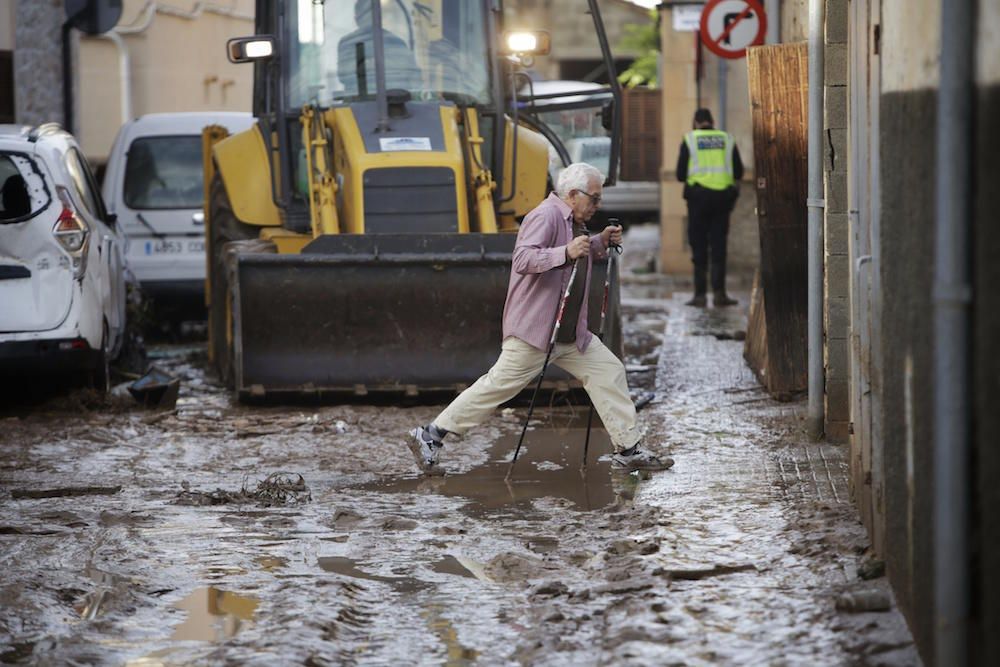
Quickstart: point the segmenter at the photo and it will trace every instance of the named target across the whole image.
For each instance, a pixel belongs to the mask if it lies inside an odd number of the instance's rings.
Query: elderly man
[[[429,424],[412,429],[410,445],[419,465],[427,472],[435,470],[445,437],[452,432],[461,435],[487,418],[499,405],[515,396],[542,371],[558,305],[566,289],[575,262],[578,267],[550,361],[581,380],[603,422],[614,447],[611,466],[623,470],[665,470],[674,463],[670,458],[661,459],[641,448],[635,408],[630,398],[623,364],[588,330],[587,309],[592,256],[606,257],[609,245],[621,243],[622,227],[610,225],[599,234],[588,236],[585,225],[600,206],[603,177],[599,171],[587,163],[574,163],[561,172],[556,190],[523,219],[513,253],[511,274],[502,323],[503,339],[500,356],[494,366],[459,396]]]

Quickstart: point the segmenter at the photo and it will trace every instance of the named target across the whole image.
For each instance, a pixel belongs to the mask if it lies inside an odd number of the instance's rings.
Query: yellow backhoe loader
[[[550,154],[567,161],[565,146],[538,119],[524,65],[547,48],[547,32],[504,33],[500,0],[257,0],[256,35],[228,41],[229,60],[254,63],[254,128],[231,136],[215,126],[204,131],[210,358],[222,377],[242,400],[285,395],[317,396],[461,390],[489,368],[499,351],[501,317],[518,221],[551,190]],[[579,1],[580,13],[591,15],[615,100],[619,94],[597,0]],[[599,109],[613,138],[610,183],[617,164],[617,107],[605,97]],[[610,298],[607,344],[621,355],[617,291]],[[604,275],[603,263],[594,272],[590,322],[597,328]],[[569,96],[564,108],[576,109],[596,96]],[[560,99],[545,99],[546,112],[559,107]]]

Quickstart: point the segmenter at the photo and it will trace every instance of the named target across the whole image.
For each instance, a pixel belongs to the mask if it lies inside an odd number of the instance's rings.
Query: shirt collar
[[[573,214],[572,208],[553,191],[549,194],[547,199],[553,203],[561,213],[562,218],[568,221],[572,224],[573,220],[572,214]]]

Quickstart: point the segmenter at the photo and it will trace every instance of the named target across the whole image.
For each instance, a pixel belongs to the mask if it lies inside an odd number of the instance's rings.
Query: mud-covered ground
[[[657,227],[637,228],[626,236],[626,283],[623,288],[629,376],[637,397],[654,390],[656,396],[641,412],[648,446],[676,458],[675,468],[643,478],[610,474],[607,436],[595,427],[586,471],[580,469],[588,409],[558,397],[537,411],[510,484],[503,481],[527,408],[507,408],[462,440],[446,443],[443,477],[420,477],[404,442],[406,430],[433,417],[442,405],[245,407],[234,403],[205,370],[204,344],[152,348],[155,364],[183,380],[176,410],[158,412],[141,408],[120,388],[105,401],[81,391],[42,400],[10,400],[0,411],[0,661],[45,664],[437,664],[642,665],[757,664],[917,664],[918,659],[851,503],[844,447],[808,443],[802,434],[803,403],[775,403],[760,390],[742,359],[746,293],[734,310],[692,310],[664,277],[630,272],[655,252]]]

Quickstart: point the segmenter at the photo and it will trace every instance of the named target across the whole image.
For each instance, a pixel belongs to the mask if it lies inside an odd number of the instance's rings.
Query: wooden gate
[[[622,99],[623,115],[622,151],[619,178],[624,181],[649,181],[658,182],[660,178],[661,140],[661,90],[640,87],[624,90]]]
[[[760,273],[751,307],[748,335],[744,355],[760,381],[775,398],[787,399],[807,388],[807,174],[808,77],[807,44],[802,42],[748,48],[747,54],[754,148],[757,206],[761,251]]]

